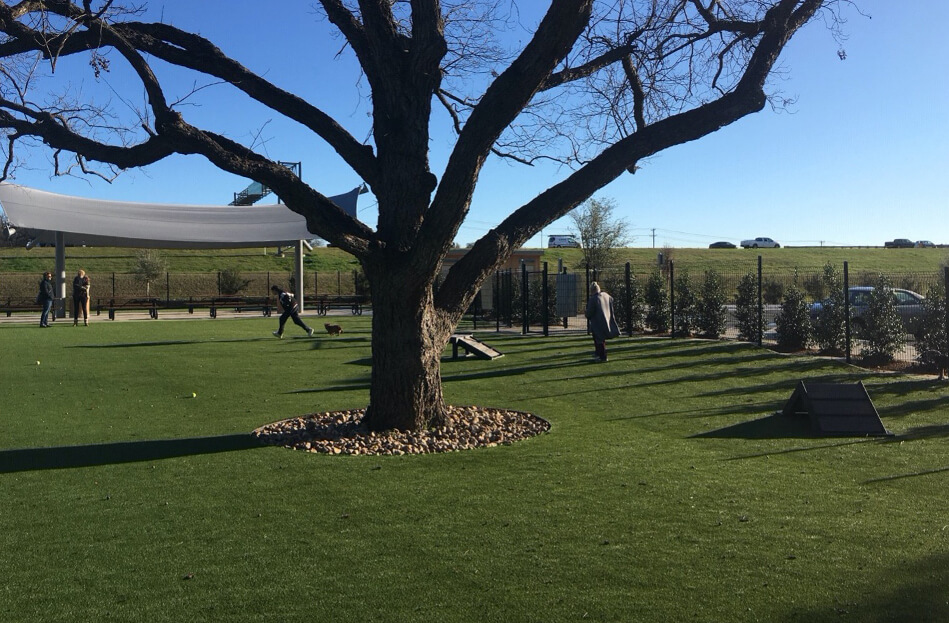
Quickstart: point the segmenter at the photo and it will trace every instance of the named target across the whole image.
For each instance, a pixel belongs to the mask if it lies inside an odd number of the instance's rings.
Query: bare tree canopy
[[[418,428],[441,420],[444,410],[438,364],[445,342],[485,278],[526,240],[648,157],[670,147],[701,138],[766,106],[768,81],[788,40],[822,12],[826,23],[837,24],[838,0],[554,0],[518,46],[509,27],[522,27],[516,5],[502,0],[359,0],[318,0],[326,22],[343,40],[342,51],[355,57],[370,97],[372,133],[366,141],[326,112],[325,102],[303,99],[252,71],[201,36],[162,22],[141,21],[145,9],[117,0],[26,0],[0,3],[0,127],[6,139],[5,178],[12,172],[20,147],[41,144],[53,152],[57,173],[79,170],[104,174],[152,163],[176,154],[199,154],[221,169],[265,184],[306,219],[311,232],[358,257],[368,277],[373,297],[373,372],[367,425],[377,428]],[[276,114],[295,121],[323,142],[365,182],[379,203],[375,228],[345,213],[325,196],[259,150],[195,123],[181,98],[166,89],[168,68],[193,74],[194,85],[227,84]],[[436,294],[431,287],[469,209],[483,164],[491,155],[525,163],[547,158],[570,166],[562,180],[518,208],[481,239],[452,268]],[[118,107],[86,97],[62,77],[96,77],[119,70],[129,75]],[[432,124],[447,118],[458,134],[444,170],[432,172],[429,159]],[[262,13],[262,19],[292,19],[278,3]]]
[[[591,198],[569,214],[582,244],[583,263],[586,268],[602,269],[611,265],[617,249],[626,246],[629,240],[628,233],[628,223],[623,219],[612,216],[618,204],[614,198]]]

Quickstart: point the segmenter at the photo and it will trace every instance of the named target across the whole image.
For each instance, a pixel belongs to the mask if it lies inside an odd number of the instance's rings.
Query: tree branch
[[[436,305],[450,314],[469,304],[477,289],[469,290],[472,281],[478,286],[509,257],[512,252],[547,224],[565,215],[596,191],[615,179],[637,162],[672,146],[696,140],[763,108],[767,100],[764,85],[786,42],[801,26],[811,19],[822,4],[821,0],[804,0],[796,10],[799,0],[782,0],[768,12],[763,20],[763,34],[742,77],[732,91],[715,100],[640,128],[637,132],[616,142],[575,172],[518,209],[473,245],[469,252],[451,267],[436,297]]]
[[[589,21],[593,0],[560,0],[553,3],[541,22],[535,34],[519,56],[490,86],[474,109],[458,139],[419,234],[420,254],[438,257],[447,249],[467,213],[476,181],[484,161],[501,132],[512,122],[531,99],[552,71],[568,52]]]

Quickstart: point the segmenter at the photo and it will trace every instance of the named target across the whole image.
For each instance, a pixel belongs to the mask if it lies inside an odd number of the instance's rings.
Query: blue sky
[[[871,19],[849,10],[845,61],[838,58],[839,45],[818,22],[793,39],[782,60],[789,74],[772,85],[796,102],[787,110],[766,109],[697,142],[673,148],[643,163],[636,175],[625,175],[595,195],[613,198],[635,237],[633,246],[705,246],[714,241],[769,235],[785,245],[878,245],[897,236],[949,244],[949,87],[949,61],[942,29],[949,20],[949,4],[941,0],[861,0],[860,7]],[[364,139],[369,126],[360,98],[367,93],[350,61],[328,61],[343,43],[326,35],[327,27],[311,9],[311,0],[285,0],[272,13],[260,12],[258,1],[178,0],[150,3],[151,12],[181,27],[199,31],[239,60],[281,86],[309,98],[330,112],[358,138]],[[330,196],[356,187],[361,181],[307,132],[250,103],[225,86],[206,88],[183,112],[189,118],[247,143],[257,132],[266,142],[261,151],[276,159],[302,162],[303,179]],[[111,185],[94,179],[51,178],[45,159],[33,156],[31,168],[19,171],[14,182],[55,192],[110,199],[224,205],[249,182],[219,171],[198,157],[175,157],[141,171],[128,171]],[[568,174],[554,167],[527,168],[490,160],[482,174],[471,212],[456,241],[463,244],[476,240],[511,211]],[[452,139],[446,127],[433,133],[432,161],[437,173]],[[360,197],[360,217],[371,225],[375,222],[371,194]],[[115,62],[107,79],[119,91],[127,79]],[[567,218],[544,229],[543,236],[572,230]],[[527,246],[543,246],[539,234]]]

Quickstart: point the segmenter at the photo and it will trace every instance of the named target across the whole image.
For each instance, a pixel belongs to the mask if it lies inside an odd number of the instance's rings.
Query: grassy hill
[[[677,248],[664,250],[680,266],[692,268],[713,268],[739,272],[755,270],[759,254],[768,270],[782,272],[797,270],[808,272],[819,270],[827,261],[840,266],[846,260],[854,271],[901,273],[930,273],[949,263],[949,248],[908,249],[802,247],[758,250],[735,249]],[[230,268],[245,272],[291,272],[294,258],[292,249],[280,256],[276,256],[276,248],[263,249],[191,250],[160,250],[170,272],[189,273],[214,272]],[[92,273],[129,272],[136,263],[136,249],[71,247],[67,249],[66,262],[67,273],[83,268]],[[52,268],[54,261],[54,248],[19,248],[0,248],[0,273],[41,273]],[[306,271],[349,271],[358,267],[358,262],[350,255],[336,248],[318,248],[305,256]],[[629,262],[638,268],[654,264],[661,249],[645,248],[628,248],[619,250],[620,263]],[[581,264],[582,252],[577,249],[547,249],[543,257],[554,269],[561,258],[566,268],[573,270]]]

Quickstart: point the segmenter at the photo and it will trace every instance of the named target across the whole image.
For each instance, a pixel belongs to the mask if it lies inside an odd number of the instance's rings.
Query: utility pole
[[[654,228],[651,229],[652,235],[652,248],[655,248],[655,233],[656,229]]]

